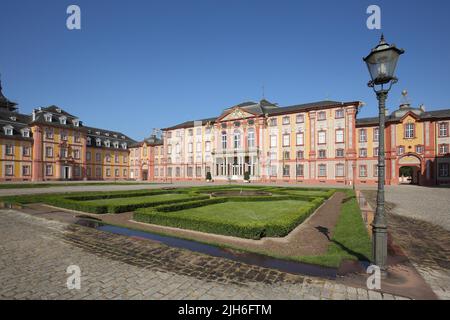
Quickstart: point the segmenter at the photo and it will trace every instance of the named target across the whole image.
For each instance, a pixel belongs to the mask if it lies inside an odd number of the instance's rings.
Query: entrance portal
[[[402,184],[412,184],[419,185],[421,182],[421,161],[419,157],[414,154],[408,154],[403,157],[399,159],[398,163],[399,183]]]

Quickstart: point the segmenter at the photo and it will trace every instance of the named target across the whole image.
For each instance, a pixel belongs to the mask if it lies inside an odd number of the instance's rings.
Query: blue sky
[[[20,104],[20,112],[29,113],[35,107],[55,104],[78,116],[88,125],[121,131],[136,139],[141,139],[149,134],[154,127],[166,127],[183,121],[219,115],[223,108],[248,100],[258,101],[261,97],[264,84],[266,98],[281,105],[289,105],[327,99],[343,101],[363,100],[366,104],[359,116],[375,116],[377,112],[375,96],[366,85],[369,75],[361,58],[378,42],[380,31],[366,29],[366,8],[373,3],[382,8],[382,29],[388,42],[393,42],[406,50],[399,63],[397,74],[400,80],[391,92],[388,102],[391,111],[399,105],[401,89],[407,89],[413,105],[424,103],[427,110],[450,108],[450,1],[373,1],[355,0],[341,1],[185,0],[143,1],[70,0],[11,1],[0,0],[0,67],[5,95]],[[66,9],[71,3],[81,6],[82,30],[70,31],[66,28]]]

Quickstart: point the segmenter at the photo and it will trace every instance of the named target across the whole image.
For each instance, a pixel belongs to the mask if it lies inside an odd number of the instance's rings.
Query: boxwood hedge
[[[286,200],[291,197],[268,197],[263,200],[259,197],[246,199],[244,198],[216,198],[205,200],[184,202],[174,205],[158,206],[151,208],[137,209],[133,216],[134,220],[141,222],[194,230],[211,233],[254,239],[260,239],[263,237],[282,237],[286,235],[299,224],[301,223],[323,203],[324,199],[320,197],[313,199],[307,204],[290,213],[288,217],[282,221],[275,223],[269,223],[257,221],[245,223],[241,221],[231,221],[225,222],[215,220],[213,216],[209,218],[196,218],[183,214],[177,214],[178,211],[213,204],[231,201],[273,201]]]

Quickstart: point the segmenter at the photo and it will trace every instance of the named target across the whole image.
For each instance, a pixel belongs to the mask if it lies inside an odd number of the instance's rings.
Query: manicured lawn
[[[301,207],[309,203],[305,201],[285,200],[287,201],[242,202],[227,202],[189,209],[172,212],[171,215],[188,216],[193,219],[199,219],[207,221],[228,222],[232,221],[236,224],[243,225],[250,223],[282,223],[287,219],[292,219],[296,217],[295,211]]]
[[[167,194],[151,195],[145,196],[131,197],[127,197],[113,198],[92,200],[84,201],[84,203],[98,205],[115,205],[119,204],[120,205],[139,204],[153,202],[167,201],[171,200],[180,199],[186,199],[192,197],[188,194],[170,193]]]
[[[311,201],[307,201],[287,199],[265,199],[261,201],[249,198],[244,201],[237,201],[237,199],[216,198],[212,199],[188,202],[176,205],[139,209],[135,211],[134,217],[137,221],[205,232],[246,238],[257,239],[264,237],[282,237],[286,235],[299,224],[303,222],[322,202],[322,198]]]

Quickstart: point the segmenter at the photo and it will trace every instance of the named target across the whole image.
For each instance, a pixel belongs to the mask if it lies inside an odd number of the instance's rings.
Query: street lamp
[[[385,132],[385,104],[389,90],[398,80],[394,75],[395,69],[400,55],[404,53],[404,49],[399,49],[393,45],[386,43],[382,34],[379,44],[372,50],[368,56],[363,59],[367,65],[371,78],[368,84],[375,91],[379,105],[379,139],[378,172],[377,205],[374,219],[372,225],[373,249],[373,255],[374,263],[381,269],[382,273],[386,275],[387,247],[387,223],[385,214],[384,199],[385,169],[384,130]]]

